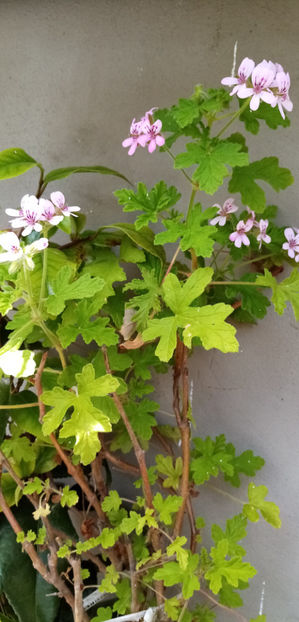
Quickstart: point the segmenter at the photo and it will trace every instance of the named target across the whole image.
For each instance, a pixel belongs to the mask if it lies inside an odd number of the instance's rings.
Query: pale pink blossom
[[[257,240],[259,241],[259,250],[261,247],[263,242],[267,244],[271,243],[271,237],[266,233],[269,223],[267,219],[263,220],[262,218],[257,224],[259,228],[259,232],[257,236]]]
[[[39,201],[39,205],[41,212],[41,217],[40,217],[42,221],[45,221],[54,226],[58,225],[63,219],[65,217],[62,215],[57,215],[56,212],[55,208],[52,202],[46,199],[40,197]]]
[[[136,150],[138,145],[144,148],[147,142],[147,138],[143,132],[143,127],[145,123],[149,123],[148,118],[145,116],[141,121],[137,122],[134,117],[130,127],[130,137],[126,139],[122,142],[122,146],[126,148],[126,147],[130,147],[128,153],[130,156],[134,154]],[[145,114],[147,115],[152,111],[150,111]]]
[[[213,225],[219,224],[219,226],[223,226],[226,224],[227,218],[230,216],[228,215],[235,212],[239,209],[237,208],[239,207],[234,204],[234,200],[233,198],[229,198],[224,202],[223,206],[218,205],[220,204],[216,204],[212,207],[218,207],[218,215],[210,221],[210,224]]]
[[[252,229],[253,224],[251,220],[248,220],[245,224],[243,220],[242,220],[237,223],[236,231],[230,234],[229,238],[234,244],[237,248],[240,248],[243,243],[246,247],[250,245],[250,241],[246,234],[246,233]]]
[[[21,204],[21,210],[14,210],[10,209],[6,210],[6,214],[17,216],[10,223],[13,228],[20,228],[24,227],[22,234],[22,236],[26,236],[30,234],[33,230],[39,233],[42,229],[42,225],[39,222],[41,218],[41,211],[39,207],[39,203],[37,198],[33,195],[28,194],[22,197]]]
[[[251,77],[252,87],[249,87],[243,84],[239,89],[237,94],[239,98],[247,98],[251,96],[250,109],[254,111],[258,109],[261,100],[275,107],[276,101],[275,96],[269,87],[272,85],[276,72],[276,66],[270,61],[266,61],[264,60],[253,68]]]
[[[9,269],[10,273],[15,272],[19,266],[20,262],[24,262],[29,269],[33,269],[34,267],[32,256],[44,249],[48,246],[48,242],[47,238],[41,238],[29,245],[22,247],[19,239],[15,233],[11,232],[7,232],[0,235],[0,245],[6,252],[0,254],[0,263],[9,262],[11,265]]]
[[[246,209],[249,215],[249,217],[247,221],[245,222],[252,222],[252,226],[258,226],[258,224],[256,220],[256,216],[254,211],[252,210],[247,206]]]
[[[165,138],[160,134],[162,127],[162,122],[158,119],[151,125],[149,121],[144,123],[143,130],[145,134],[146,140],[148,144],[148,148],[149,154],[156,150],[156,146],[162,147],[165,143]]]
[[[80,211],[80,207],[76,206],[68,206],[65,200],[65,198],[62,192],[58,191],[51,193],[50,197],[53,204],[63,215],[68,217],[71,216],[76,216],[75,212]]]
[[[15,233],[10,232],[0,234],[0,245],[6,252],[0,254],[0,263],[6,262],[10,262],[15,261],[21,258],[23,254],[23,249],[21,248],[19,239]]]
[[[241,86],[245,85],[252,72],[254,68],[255,64],[253,60],[245,57],[242,61],[238,69],[238,77],[226,77],[221,80],[221,84],[229,86],[234,86],[234,87],[230,94],[231,96],[237,93]]]
[[[285,73],[284,71],[279,71],[276,75],[274,82],[272,86],[275,86],[277,90],[275,90],[276,101],[279,110],[284,120],[285,118],[284,107],[290,113],[293,109],[293,104],[289,97],[290,79],[289,73]]]
[[[288,256],[293,259],[295,257],[295,253],[299,253],[299,234],[295,234],[292,228],[289,227],[284,230],[284,234],[287,240],[288,241],[284,243],[282,247],[283,249],[288,251]],[[299,261],[299,259],[296,258],[296,261]]]

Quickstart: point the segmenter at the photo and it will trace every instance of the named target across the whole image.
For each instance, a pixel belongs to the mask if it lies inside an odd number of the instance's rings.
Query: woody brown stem
[[[83,608],[82,592],[81,571],[81,561],[79,557],[70,556],[69,561],[73,570],[74,592],[74,622],[86,622],[89,620],[89,616],[85,612]]]
[[[175,356],[175,360],[173,380],[173,407],[177,422],[180,431],[182,447],[183,471],[181,480],[180,495],[182,498],[182,504],[177,514],[174,529],[174,537],[178,536],[181,532],[185,510],[189,496],[189,476],[190,454],[190,429],[188,417],[188,411],[189,407],[188,400],[188,379],[187,356],[188,350],[178,336]],[[180,380],[182,387],[182,399],[180,400]],[[180,408],[180,402],[182,403],[182,408]]]
[[[24,541],[23,548],[30,558],[36,571],[40,573],[44,580],[55,587],[58,591],[58,596],[63,597],[71,608],[74,609],[74,599],[72,594],[56,571],[52,568],[48,569],[42,561],[32,543]],[[21,527],[7,503],[4,496],[1,486],[0,487],[0,506],[8,522],[16,535],[23,531]],[[87,622],[88,619],[84,618],[81,622]]]
[[[129,420],[119,396],[114,392],[112,396],[119,413],[129,435],[139,467],[143,484],[143,488],[146,504],[149,508],[153,507],[152,493],[145,459],[145,453],[141,447]],[[151,532],[151,539],[154,550],[156,551],[160,549],[160,536],[157,530],[153,529]],[[159,605],[163,603],[163,582],[158,580],[155,584],[157,593],[157,601]],[[107,349],[104,345],[102,349],[106,371],[109,374],[111,374],[111,370],[108,356]]]
[[[63,461],[66,467],[69,474],[73,477],[76,482],[81,488],[85,495],[88,501],[94,508],[101,522],[104,523],[106,522],[106,518],[99,501],[95,493],[91,490],[82,470],[79,465],[73,465],[71,461],[66,453],[59,444],[54,434],[50,434],[50,439],[62,461]]]
[[[103,457],[107,459],[112,464],[117,468],[122,471],[126,471],[131,474],[136,476],[140,476],[140,471],[139,467],[135,466],[120,458],[119,458],[113,454],[108,450],[105,448],[103,448]]]
[[[140,470],[143,483],[144,492],[146,503],[148,507],[152,507],[152,493],[150,484],[148,474],[147,468],[145,460],[145,452],[141,447],[133,429],[124,408],[122,403],[118,395],[114,392],[112,393],[112,397],[129,435]],[[103,353],[106,370],[107,374],[111,374],[111,370],[107,353],[107,349],[104,345],[102,349]]]

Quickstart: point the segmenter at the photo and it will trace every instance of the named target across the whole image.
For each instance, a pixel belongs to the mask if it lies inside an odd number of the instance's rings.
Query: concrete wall
[[[252,153],[257,157],[279,154],[283,165],[291,167],[296,178],[295,185],[280,195],[281,221],[299,226],[298,205],[298,166],[299,96],[298,67],[299,3],[295,0],[267,2],[263,0],[129,0],[1,0],[0,5],[0,41],[1,59],[0,84],[1,101],[0,150],[14,145],[22,147],[42,162],[47,169],[74,164],[105,164],[122,171],[135,181],[142,179],[150,184],[165,176],[168,181],[186,188],[178,173],[172,171],[166,156],[142,152],[129,159],[120,143],[127,134],[130,120],[152,106],[172,104],[179,96],[188,96],[195,83],[217,85],[222,77],[230,74],[234,41],[239,40],[238,58],[271,59],[284,65],[291,72],[294,107],[291,130],[261,133],[252,146]],[[246,615],[254,617],[258,614],[263,586],[265,590],[264,603],[269,622],[294,622],[299,620],[299,552],[298,537],[299,439],[298,412],[299,394],[298,371],[298,328],[289,310],[281,319],[272,313],[256,327],[244,327],[239,329],[240,353],[236,355],[200,352],[194,357],[190,374],[194,384],[194,411],[200,435],[225,432],[241,451],[249,447],[266,458],[266,466],[256,481],[269,485],[271,496],[281,507],[283,525],[280,532],[262,524],[249,528],[249,560],[257,564],[259,572],[246,599]],[[59,188],[66,193],[71,204],[80,204],[94,226],[123,218],[110,191],[120,186],[115,179],[93,176],[81,176],[60,182]],[[0,183],[1,225],[6,223],[4,208],[17,206],[23,193],[36,191],[37,173],[32,171],[20,179]],[[239,507],[207,489],[198,500],[198,513],[205,514],[209,510],[213,518],[231,516]],[[162,409],[170,410],[170,397],[162,384],[160,392]],[[246,493],[246,485],[238,493],[241,499]],[[219,612],[219,620],[227,621],[226,614]]]

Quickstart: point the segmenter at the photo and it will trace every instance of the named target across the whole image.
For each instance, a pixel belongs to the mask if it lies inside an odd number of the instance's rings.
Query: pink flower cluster
[[[284,230],[284,234],[287,241],[283,244],[282,248],[288,251],[288,256],[293,259],[297,262],[299,262],[299,230],[295,228],[296,234],[292,228],[289,227]]]
[[[75,215],[74,213],[81,209],[77,206],[67,206],[64,195],[59,191],[50,193],[51,201],[43,198],[38,199],[33,195],[26,194],[21,200],[20,209],[6,209],[7,215],[15,217],[10,222],[12,228],[24,228],[22,232],[22,236],[28,236],[32,231],[41,232],[43,228],[43,223],[47,223],[53,226],[57,225],[62,221],[65,216]]]
[[[152,108],[151,110],[147,111],[143,117],[136,123],[135,117],[131,123],[130,132],[130,137],[125,139],[122,143],[123,148],[129,147],[128,155],[134,155],[138,145],[142,147],[148,146],[149,153],[153,153],[158,145],[160,147],[165,144],[165,138],[161,135],[162,123],[159,119],[152,123],[152,113],[158,108]]]
[[[263,242],[267,244],[271,242],[271,238],[267,233],[267,229],[269,223],[267,219],[258,221],[256,219],[255,212],[246,207],[250,217],[245,222],[241,219],[237,224],[236,229],[229,237],[230,241],[234,242],[234,245],[239,248],[244,244],[246,246],[250,246],[250,240],[246,234],[255,227],[257,231],[258,229],[257,238],[259,242],[259,247],[260,249]],[[230,214],[235,212],[239,209],[235,204],[233,198],[229,198],[224,202],[223,206],[216,204],[213,206],[218,208],[218,215],[210,221],[210,225],[215,225],[224,226],[229,218]]]
[[[289,98],[290,78],[289,73],[284,71],[283,67],[279,64],[264,60],[260,63],[256,65],[252,59],[245,57],[242,61],[238,69],[238,75],[235,77],[226,77],[221,80],[222,85],[233,86],[230,96],[236,94],[239,98],[243,99],[251,97],[250,104],[250,109],[254,111],[258,109],[261,100],[269,104],[273,107],[277,105],[283,118],[285,118],[284,109],[290,112],[293,108],[293,104]]]

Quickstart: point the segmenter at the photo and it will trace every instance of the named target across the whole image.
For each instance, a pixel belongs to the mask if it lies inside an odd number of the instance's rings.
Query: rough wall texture
[[[294,107],[291,130],[261,133],[252,146],[253,154],[258,157],[280,154],[281,164],[291,167],[296,179],[294,185],[277,198],[283,214],[280,220],[299,226],[298,201],[299,70],[298,65],[299,5],[297,0],[273,1],[254,0],[77,0],[1,0],[0,5],[0,46],[2,59],[0,77],[1,107],[0,149],[18,145],[42,161],[46,169],[73,164],[105,164],[122,171],[135,181],[155,182],[164,175],[169,182],[182,184],[161,153],[150,156],[143,151],[130,160],[120,145],[126,135],[131,118],[154,105],[169,105],[180,96],[188,96],[195,83],[218,84],[221,77],[230,73],[234,41],[239,40],[238,58],[248,55],[258,60],[271,59],[284,65],[291,72]],[[194,413],[200,434],[225,433],[241,450],[250,447],[266,458],[266,465],[257,481],[269,485],[271,496],[282,508],[283,527],[279,532],[260,524],[249,529],[249,561],[256,562],[259,572],[246,599],[248,616],[258,615],[263,587],[265,609],[269,622],[294,622],[299,620],[299,546],[298,542],[299,436],[298,414],[299,392],[297,356],[298,350],[298,328],[290,311],[282,319],[272,314],[257,327],[243,327],[239,332],[241,346],[239,355],[222,355],[216,352],[200,353],[193,360],[191,374],[194,384]],[[117,181],[91,175],[61,181],[59,188],[66,192],[71,204],[79,204],[88,215],[90,225],[103,224],[120,218],[119,209],[110,192],[117,187]],[[5,224],[4,207],[16,207],[22,194],[35,192],[37,173],[31,172],[16,181],[2,182],[0,191],[1,225]],[[202,515],[208,507],[213,518],[220,512],[223,518],[237,512],[230,502],[208,490],[199,497],[198,512]],[[170,396],[165,391],[164,377],[160,392],[162,408],[170,410]],[[245,487],[239,491],[240,498],[245,495]],[[219,620],[229,619],[220,613]]]

